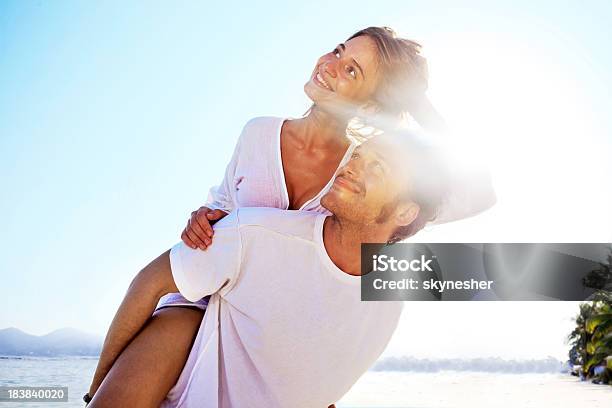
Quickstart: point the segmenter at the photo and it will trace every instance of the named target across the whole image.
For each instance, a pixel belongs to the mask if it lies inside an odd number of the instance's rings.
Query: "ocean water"
[[[0,402],[0,407],[15,408],[22,406],[28,408],[57,407],[57,408],[84,407],[82,397],[87,391],[97,363],[98,358],[8,358],[0,357],[0,386],[61,386],[68,387],[68,402],[53,402],[39,403],[29,402],[25,403],[9,402]]]
[[[395,372],[378,372],[370,371],[365,374],[337,404],[338,408],[502,408],[572,408],[584,406],[590,408],[612,408],[612,386],[595,385],[564,374],[506,374],[450,371],[433,373]],[[67,386],[69,391],[69,402],[46,403],[18,403],[10,402],[0,403],[0,407],[15,408],[22,406],[26,408],[53,407],[83,407],[82,396],[87,390],[97,362],[96,358],[62,358],[58,359],[36,358],[13,359],[0,358],[0,386],[20,385],[25,386]]]

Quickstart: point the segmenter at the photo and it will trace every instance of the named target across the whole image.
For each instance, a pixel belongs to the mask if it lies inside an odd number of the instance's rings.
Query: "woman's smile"
[[[313,77],[313,82],[314,80],[315,84],[326,89],[330,91],[334,91],[333,90],[330,85],[323,77],[319,71],[316,71],[316,73]]]

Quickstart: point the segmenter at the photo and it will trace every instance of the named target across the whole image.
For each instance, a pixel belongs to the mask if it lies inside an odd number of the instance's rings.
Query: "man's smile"
[[[342,175],[338,175],[340,176],[337,176],[333,184],[334,186],[346,189],[353,192],[357,194],[359,194],[362,192],[362,188],[355,182],[350,180],[344,176]]]

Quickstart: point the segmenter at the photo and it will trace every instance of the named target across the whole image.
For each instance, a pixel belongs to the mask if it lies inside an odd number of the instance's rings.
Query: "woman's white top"
[[[281,153],[281,128],[286,119],[275,117],[257,117],[247,122],[242,131],[229,164],[226,169],[223,181],[220,185],[211,188],[206,206],[212,209],[220,209],[230,213],[234,208],[244,207],[270,207],[282,209],[288,209],[290,203],[284,175]],[[315,211],[322,213],[328,213],[320,204],[320,199],[330,188],[337,172],[350,158],[356,144],[352,143],[347,150],[332,178],[328,182],[321,191],[302,205],[298,210]]]

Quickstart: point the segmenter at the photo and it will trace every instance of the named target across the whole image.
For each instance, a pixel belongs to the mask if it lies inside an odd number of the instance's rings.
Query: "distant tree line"
[[[566,365],[562,362],[552,357],[545,359],[519,360],[505,360],[497,357],[491,358],[457,359],[420,359],[407,356],[401,357],[389,357],[378,361],[371,370],[376,371],[430,372],[449,371],[463,371],[501,373],[514,373],[518,374],[527,373],[557,373],[568,370]]]

